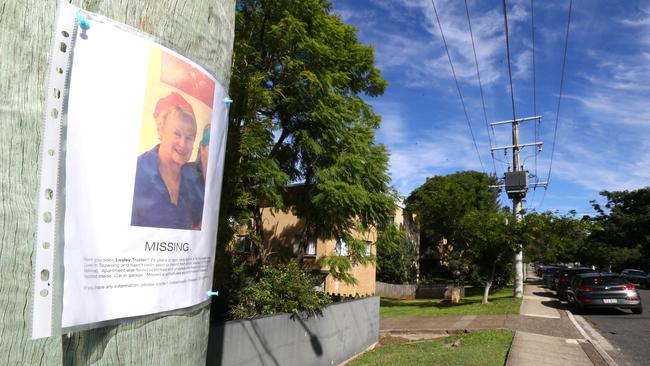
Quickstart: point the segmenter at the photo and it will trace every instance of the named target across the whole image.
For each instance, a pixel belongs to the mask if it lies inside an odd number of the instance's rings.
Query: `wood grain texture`
[[[129,365],[205,365],[209,322],[209,309],[205,308],[183,316],[168,316],[154,320],[129,322],[114,326],[35,341],[31,340],[32,261],[36,227],[38,172],[44,99],[46,94],[48,59],[56,11],[57,0],[7,0],[0,5],[0,171],[0,365],[58,365],[62,364]],[[162,39],[165,43],[214,72],[219,82],[227,88],[229,84],[233,41],[235,0],[198,0],[194,1],[164,0],[131,1],[126,0],[71,1],[76,6],[115,19]]]

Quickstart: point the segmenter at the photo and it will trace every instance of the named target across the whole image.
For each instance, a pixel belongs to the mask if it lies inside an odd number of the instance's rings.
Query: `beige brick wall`
[[[290,212],[286,212],[273,208],[264,208],[262,216],[265,240],[270,242],[276,250],[293,253],[293,246],[296,241],[296,236],[301,235],[304,228],[304,222]],[[353,286],[333,279],[329,274],[326,278],[325,283],[325,292],[345,296],[364,296],[375,295],[376,267],[373,262],[365,266],[358,264],[352,268],[351,273],[358,281],[357,285]],[[335,253],[336,243],[336,238],[327,239],[317,238],[316,247],[316,254],[313,258],[305,257],[307,263],[311,262],[315,269],[320,268],[320,261],[323,257]],[[372,242],[371,254],[376,256],[376,241],[377,237],[376,230],[373,228],[366,233],[352,232],[354,238]]]

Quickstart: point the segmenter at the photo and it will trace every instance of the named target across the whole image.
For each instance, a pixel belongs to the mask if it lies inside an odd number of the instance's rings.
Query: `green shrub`
[[[380,281],[394,284],[415,283],[416,277],[416,264],[418,260],[417,255],[413,247],[409,241],[405,232],[392,222],[380,231],[377,242],[377,280]]]
[[[309,316],[321,313],[322,309],[331,302],[329,296],[316,290],[313,278],[294,261],[287,264],[273,266],[267,265],[260,268],[257,279],[248,286],[241,289],[237,297],[237,303],[232,306],[230,310],[233,319],[244,319],[264,315],[269,315],[277,313],[289,313],[294,315],[302,312],[306,312]]]

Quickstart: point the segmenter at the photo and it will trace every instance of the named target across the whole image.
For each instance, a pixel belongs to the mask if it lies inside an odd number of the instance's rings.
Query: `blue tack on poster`
[[[223,99],[224,103],[228,104],[228,105],[232,103],[234,101],[231,98],[227,97]]]
[[[77,20],[79,25],[82,30],[86,30],[90,28],[89,23],[88,21],[81,12],[78,12],[76,18]]]
[[[208,297],[214,296],[218,296],[219,295],[219,291],[207,291],[206,293]]]

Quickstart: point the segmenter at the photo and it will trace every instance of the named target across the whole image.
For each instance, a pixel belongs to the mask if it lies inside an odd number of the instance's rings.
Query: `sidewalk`
[[[516,329],[516,333],[507,358],[506,366],[531,365],[607,365],[587,340],[583,339],[580,333],[569,319],[565,311],[558,311],[563,308],[561,302],[556,299],[551,292],[540,286],[540,281],[536,278],[530,276],[524,288],[524,296],[520,312],[521,323],[528,326]],[[549,331],[549,327],[558,327],[553,332]]]
[[[380,335],[400,336],[411,339],[426,338],[436,334],[452,334],[491,329],[510,329],[516,331],[508,356],[506,366],[529,365],[608,365],[590,343],[584,339],[568,317],[560,301],[553,297],[551,292],[540,286],[540,282],[537,278],[529,277],[526,283],[523,301],[519,315],[465,316],[419,317],[382,318],[380,322]]]

